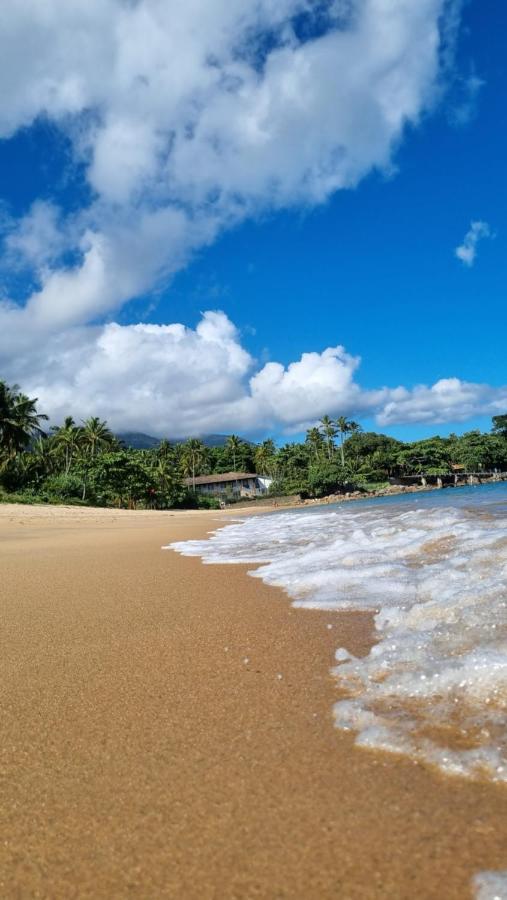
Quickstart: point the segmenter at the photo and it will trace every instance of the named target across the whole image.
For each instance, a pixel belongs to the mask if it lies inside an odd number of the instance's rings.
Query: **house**
[[[196,492],[210,496],[220,496],[225,497],[229,495],[236,497],[253,497],[265,495],[273,481],[271,477],[249,473],[230,472],[222,474],[216,474],[185,479],[185,484],[191,488],[195,485]]]

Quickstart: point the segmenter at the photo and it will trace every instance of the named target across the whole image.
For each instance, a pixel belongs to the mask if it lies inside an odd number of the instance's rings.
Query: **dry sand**
[[[0,894],[2,898],[285,898],[465,898],[471,896],[471,878],[479,870],[507,867],[507,790],[443,776],[410,760],[354,748],[352,737],[333,728],[331,712],[337,689],[329,673],[336,645],[367,652],[372,633],[370,617],[294,610],[283,593],[247,577],[245,567],[207,566],[159,548],[173,539],[199,537],[225,518],[217,513],[129,513],[2,506],[0,510],[1,623]]]

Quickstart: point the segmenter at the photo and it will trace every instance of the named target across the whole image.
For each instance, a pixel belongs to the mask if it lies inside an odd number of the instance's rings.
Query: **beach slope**
[[[2,650],[0,665],[1,717],[0,896],[7,898],[251,898],[466,898],[477,871],[507,868],[507,791],[502,787],[448,778],[408,759],[354,748],[353,737],[333,728],[332,709],[338,690],[329,672],[337,645],[364,654],[372,642],[372,622],[368,615],[326,613],[293,609],[284,594],[248,577],[244,566],[209,566],[160,548],[172,541],[201,537],[227,520],[218,513],[146,513],[1,506],[0,511]]]

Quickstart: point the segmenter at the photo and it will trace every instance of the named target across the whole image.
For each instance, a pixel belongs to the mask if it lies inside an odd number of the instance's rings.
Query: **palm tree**
[[[76,426],[74,419],[70,416],[65,418],[63,425],[52,428],[55,444],[62,453],[64,461],[64,472],[66,476],[69,473],[73,458],[76,454],[81,444],[83,431],[80,427]]]
[[[179,471],[175,466],[173,461],[167,457],[159,457],[156,462],[154,469],[155,478],[158,489],[164,496],[164,502],[170,501],[172,495],[174,495],[181,486],[181,476]]]
[[[321,433],[317,427],[312,427],[306,433],[305,442],[309,448],[310,454],[317,462],[321,456],[324,449],[324,440]]]
[[[32,446],[30,454],[32,466],[42,478],[55,471],[55,461],[57,454],[57,448],[52,437],[45,437],[39,436]]]
[[[175,473],[174,467],[170,463],[167,458],[163,457],[157,459],[154,468],[156,479],[162,491],[165,492],[169,489],[172,483]]]
[[[111,447],[115,440],[114,436],[107,425],[106,421],[102,421],[97,417],[91,417],[82,423],[84,426],[81,431],[81,444],[89,453],[93,461],[98,450]]]
[[[320,421],[320,430],[324,436],[326,441],[327,447],[328,458],[331,459],[334,448],[334,438],[336,434],[336,428],[334,423],[328,415],[324,415]]]
[[[201,440],[195,438],[191,438],[183,445],[182,462],[184,473],[191,476],[192,480],[193,491],[195,492],[195,484],[196,470],[202,463],[205,457],[205,447]]]
[[[22,450],[26,448],[35,434],[43,434],[40,421],[48,419],[46,415],[37,413],[36,408],[37,398],[31,399],[21,392],[18,385],[9,386],[4,382],[0,380],[0,456],[7,462],[11,460]]]
[[[275,460],[276,448],[273,440],[269,439],[256,447],[254,456],[256,469],[257,473],[263,475],[272,475],[275,464]]]
[[[342,416],[338,418],[336,422],[340,436],[340,441],[341,463],[343,467],[345,465],[344,450],[344,435],[348,433],[356,433],[361,430],[361,426],[357,423]]]
[[[242,446],[243,442],[237,435],[231,434],[227,439],[225,446],[228,451],[232,454],[233,462],[233,471],[236,471],[236,455]]]
[[[170,442],[166,439],[162,439],[156,449],[157,458],[166,460],[169,459],[173,459],[174,455],[174,449]]]

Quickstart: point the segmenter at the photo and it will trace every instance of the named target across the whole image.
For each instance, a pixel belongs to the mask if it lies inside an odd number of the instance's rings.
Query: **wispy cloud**
[[[471,225],[463,240],[462,244],[455,248],[455,256],[459,259],[468,267],[472,267],[475,261],[477,254],[477,247],[479,242],[484,239],[494,237],[489,224],[485,221],[477,220],[471,222]]]
[[[472,74],[464,78],[456,77],[454,89],[455,98],[450,107],[449,114],[449,118],[452,124],[459,127],[468,125],[475,116],[477,112],[479,96],[486,83],[485,81],[472,72]]]

